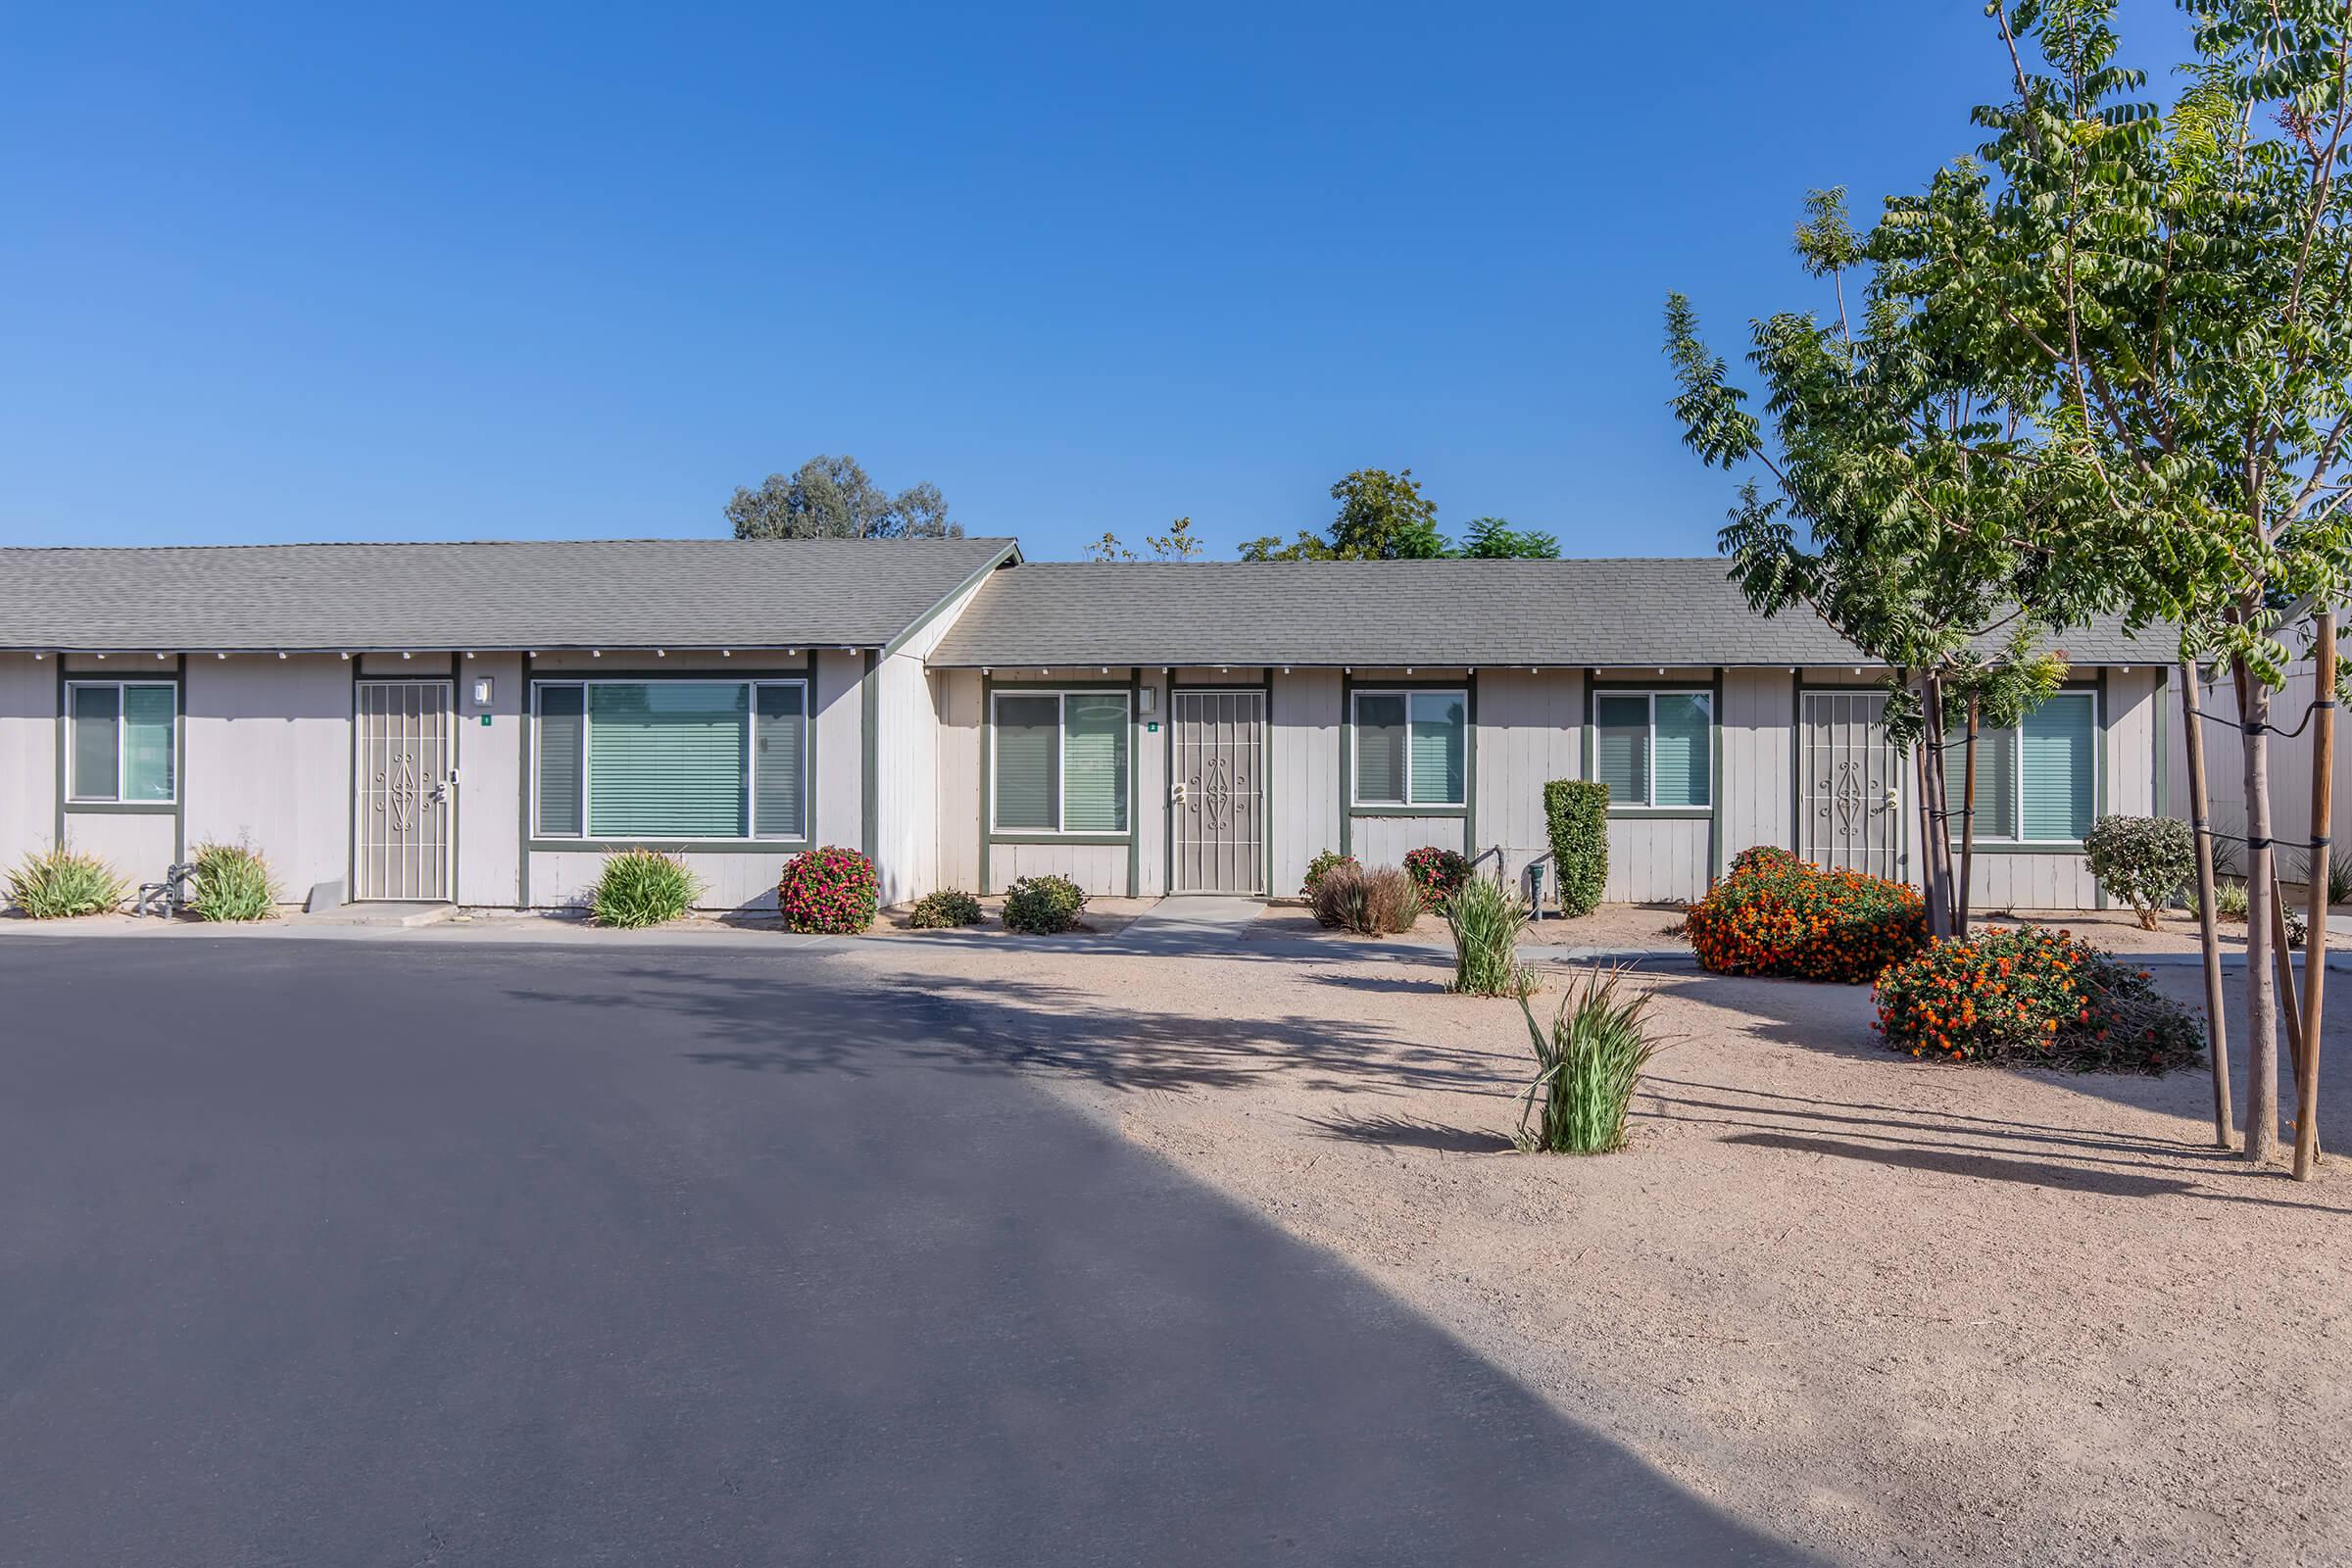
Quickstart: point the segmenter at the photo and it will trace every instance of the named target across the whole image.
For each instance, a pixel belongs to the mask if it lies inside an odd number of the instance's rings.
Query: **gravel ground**
[[[2352,1176],[2334,1164],[2304,1188],[2210,1150],[2205,1078],[2112,1079],[1917,1063],[1874,1045],[1865,990],[1676,974],[1645,980],[1669,1047],[1653,1061],[1628,1152],[1587,1160],[1507,1152],[1528,1047],[1516,1007],[1444,993],[1444,970],[1408,944],[1387,960],[1282,961],[1241,944],[1230,956],[1150,957],[895,943],[875,981],[943,995],[1074,1104],[1366,1272],[1567,1410],[1744,1517],[1845,1563],[1951,1564],[2352,1561],[2352,1255],[2345,1247]],[[2352,1054],[2338,1021],[2328,1054],[2333,1083],[2352,1096]],[[2184,969],[2158,973],[2185,1001],[2198,978]]]

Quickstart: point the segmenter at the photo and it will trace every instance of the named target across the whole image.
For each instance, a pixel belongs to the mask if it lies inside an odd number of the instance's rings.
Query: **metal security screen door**
[[[1823,865],[1889,879],[1902,878],[1902,753],[1887,743],[1883,726],[1885,694],[1861,691],[1849,693],[1810,692],[1803,694],[1800,791],[1800,856]]]
[[[450,878],[453,690],[447,680],[362,681],[356,685],[356,745],[355,899],[363,901],[447,902]]]
[[[1171,694],[1173,863],[1170,887],[1174,893],[1263,893],[1264,872],[1264,693],[1259,691],[1176,691]]]

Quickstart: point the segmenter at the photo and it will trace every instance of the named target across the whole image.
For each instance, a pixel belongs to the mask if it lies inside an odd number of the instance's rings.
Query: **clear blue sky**
[[[855,453],[886,486],[934,480],[970,532],[1018,533],[1035,559],[1068,558],[1107,527],[1130,538],[1190,513],[1220,556],[1244,538],[1326,521],[1330,481],[1355,466],[1412,467],[1452,526],[1487,513],[1559,533],[1569,555],[1710,552],[1729,487],[1683,453],[1665,415],[1658,306],[1680,286],[1728,351],[1750,315],[1815,300],[1787,246],[1806,187],[1848,183],[1863,214],[1975,143],[1966,109],[2004,90],[2003,59],[1976,0],[1664,0],[1638,6],[1096,7],[1059,14],[981,6],[505,7],[23,7],[0,52],[0,542],[33,544],[720,534],[727,493],[816,453]],[[2169,9],[2134,8],[2173,36]]]

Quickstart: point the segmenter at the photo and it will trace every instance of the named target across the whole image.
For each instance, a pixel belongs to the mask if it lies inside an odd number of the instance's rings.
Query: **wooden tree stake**
[[[2185,746],[2195,848],[2200,940],[2205,973],[2206,1020],[2213,1087],[2216,1145],[2224,1150],[2234,1147],[2233,1124],[2222,963],[2217,925],[2214,843],[2209,826],[2209,806],[2197,670],[2192,661],[2181,661]]]
[[[2317,616],[2317,707],[2313,715],[2313,773],[2309,862],[2307,866],[2308,930],[2297,1070],[2297,1105],[2293,1172],[2296,1181],[2309,1181],[2318,1159],[2318,1072],[2321,1054],[2329,870],[2334,712],[2337,667],[2335,612],[2328,608]]]

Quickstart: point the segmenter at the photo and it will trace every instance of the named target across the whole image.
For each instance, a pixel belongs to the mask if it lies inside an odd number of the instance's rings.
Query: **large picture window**
[[[169,804],[175,800],[175,742],[176,687],[170,682],[74,681],[67,687],[69,800],[77,803]]]
[[[807,838],[808,715],[806,682],[676,679],[534,682],[536,724],[534,825],[538,837],[650,841],[770,839],[793,841]]]
[[[1002,692],[993,693],[993,830],[1000,832],[1120,834],[1128,830],[1129,773],[1129,695],[1125,692]]]
[[[1981,730],[1978,737],[1974,829],[1977,840],[2027,843],[2078,843],[2086,836],[2094,816],[2096,794],[2096,698],[2090,691],[2072,691],[2055,694],[2014,728]],[[1956,736],[1945,752],[1947,823],[1954,840],[1961,835],[1970,744]]]
[[[1467,697],[1464,691],[1382,691],[1365,689],[1353,692],[1353,804],[1362,806],[1457,807],[1466,804]]]
[[[1596,693],[1593,704],[1595,777],[1607,786],[1611,807],[1703,808],[1711,807],[1712,758],[1712,698],[1704,692]]]

